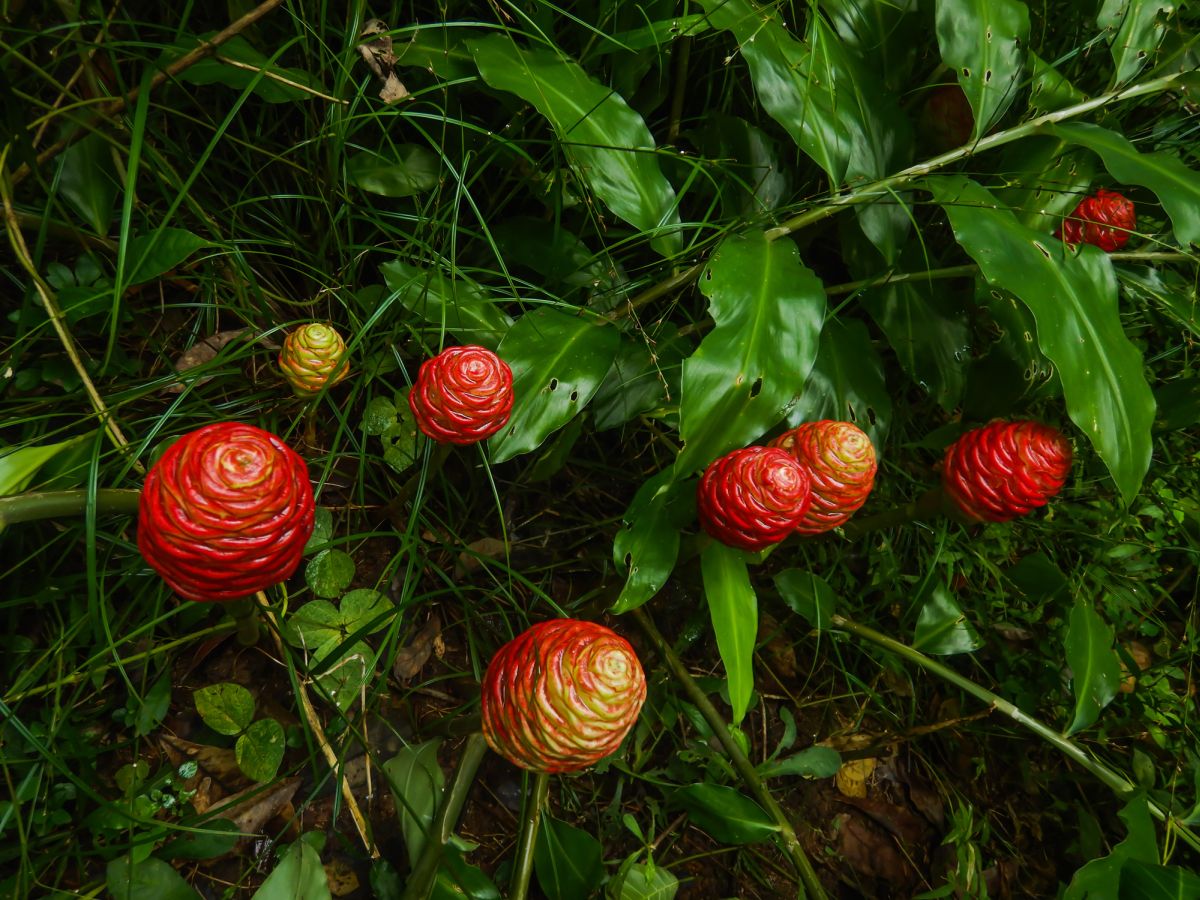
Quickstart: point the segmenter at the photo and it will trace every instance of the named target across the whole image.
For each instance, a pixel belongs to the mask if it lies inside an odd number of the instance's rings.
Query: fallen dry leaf
[[[162,734],[159,739],[164,752],[175,767],[186,760],[194,760],[201,768],[202,774],[206,774],[219,781],[243,783],[247,780],[238,767],[234,750],[193,743],[168,734]]]
[[[865,798],[867,794],[867,785],[869,780],[874,772],[877,762],[875,758],[868,758],[846,761],[839,769],[835,776],[835,784],[839,792],[847,797],[858,798]]]
[[[175,373],[181,374],[213,360],[220,351],[231,342],[247,335],[251,338],[258,337],[258,330],[246,327],[216,333],[200,340],[178,357],[174,364]],[[164,389],[166,393],[181,393],[187,385],[180,381]],[[279,349],[278,343],[260,338],[260,342],[271,349]],[[194,382],[198,386],[211,380],[211,376],[204,376]]]
[[[837,849],[841,858],[860,878],[881,879],[896,891],[895,896],[901,896],[907,893],[899,888],[910,882],[916,873],[897,848],[893,839],[880,829],[857,815],[840,814],[833,819],[838,838]],[[851,884],[856,882],[839,871],[845,881]]]
[[[459,556],[455,565],[454,578],[460,580],[480,568],[483,559],[496,559],[504,556],[508,545],[505,541],[490,537],[486,537],[469,543]]]
[[[229,797],[214,806],[214,815],[231,821],[241,834],[258,834],[267,823],[289,804],[300,786],[300,777],[290,777],[265,788],[260,785],[255,785]]]
[[[428,661],[441,637],[441,625],[439,617],[433,613],[429,620],[412,639],[408,644],[397,652],[393,666],[393,673],[398,680],[407,681],[417,675]]]
[[[360,881],[357,874],[348,862],[339,857],[332,860],[323,866],[326,874],[329,890],[333,897],[342,897],[357,891],[360,886]]]
[[[397,76],[394,70],[396,58],[386,23],[379,19],[372,19],[367,21],[359,37],[364,38],[376,36],[376,39],[359,45],[359,52],[375,76],[384,82],[378,96],[386,103],[393,103],[408,97],[409,93]]]
[[[758,640],[763,646],[763,651],[772,673],[779,678],[794,678],[797,673],[797,659],[794,647],[776,620],[764,611],[760,613]]]

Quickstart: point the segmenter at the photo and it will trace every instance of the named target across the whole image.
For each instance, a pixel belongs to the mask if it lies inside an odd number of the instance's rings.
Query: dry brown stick
[[[304,717],[329,766],[339,780],[342,794],[364,847],[373,859],[378,859],[380,854],[369,833],[366,820],[358,804],[344,770],[339,775],[340,761],[324,732],[317,713],[308,695],[305,684],[301,679],[296,678],[297,694]],[[255,596],[261,611],[270,626],[271,633],[281,658],[285,658],[287,652],[282,640],[280,627],[264,593],[260,591]]]
[[[148,85],[148,90],[153,90],[169,79],[173,78],[192,65],[210,55],[219,47],[255,23],[281,4],[284,0],[265,0],[261,4],[231,24],[208,40],[203,42],[154,75]],[[119,113],[138,98],[141,88],[137,87],[124,96],[115,99],[104,106],[99,113],[39,154],[36,161],[39,166],[56,156],[85,134],[94,128],[103,120]],[[31,173],[32,169],[27,164],[23,164],[12,174],[12,185],[18,184]]]
[[[65,318],[57,302],[55,293],[36,269],[20,229],[20,225],[13,206],[6,165],[9,147],[5,147],[0,153],[0,199],[2,199],[6,230],[15,255],[32,280],[55,330],[73,367],[80,378],[94,410],[111,440],[119,451],[124,452],[128,450],[129,443],[92,381],[82,360],[73,338],[65,323]],[[131,463],[140,475],[146,471],[139,461],[131,457]]]

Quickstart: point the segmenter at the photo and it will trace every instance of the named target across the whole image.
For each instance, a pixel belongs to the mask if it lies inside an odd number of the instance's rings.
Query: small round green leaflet
[[[222,683],[198,689],[193,696],[197,711],[205,723],[219,734],[232,736],[241,733],[252,722],[255,706],[253,698],[249,691],[240,685],[232,683]]]
[[[267,782],[274,778],[282,761],[285,749],[285,737],[283,729],[279,722],[271,718],[264,718],[252,723],[238,739],[235,746],[236,759],[239,767],[245,775],[255,781],[262,783]]]
[[[338,550],[322,550],[307,564],[305,571],[305,581],[318,597],[331,598],[336,597],[354,580],[355,566],[353,559],[345,552]]]

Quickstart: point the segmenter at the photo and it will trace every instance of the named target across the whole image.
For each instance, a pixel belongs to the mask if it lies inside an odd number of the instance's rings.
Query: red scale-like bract
[[[811,503],[806,514],[795,530],[801,534],[814,535],[824,533],[842,525],[864,504],[873,486],[877,465],[875,450],[868,436],[853,423],[829,420],[801,424],[786,432],[771,442],[770,446],[785,450],[807,470],[812,480]]]
[[[510,367],[492,351],[477,345],[450,348],[422,363],[415,383],[409,395],[409,403],[421,431],[435,441],[460,445],[476,443],[498,432],[508,422],[513,402],[512,373]]]
[[[1069,473],[1072,461],[1072,449],[1066,438],[1054,428],[1034,421],[997,421],[965,433],[947,449],[943,462],[943,486],[946,493],[969,519],[983,521],[1002,522],[1025,514],[1044,505],[1059,492]]]
[[[617,750],[636,720],[647,694],[643,669],[629,642],[602,625],[578,620],[560,619],[536,624],[499,649],[489,664],[483,681],[481,705],[483,734],[493,750],[518,766],[535,772],[562,773],[584,769]]]
[[[149,472],[141,495],[137,539],[143,557],[181,597],[196,601],[228,601],[242,598],[288,579],[298,566],[314,525],[314,501],[305,461],[274,435],[246,423],[216,423],[188,433],[172,444]]]
[[[1095,195],[1085,198],[1062,224],[1056,235],[1066,243],[1073,244],[1085,243],[1094,245],[1107,252],[1114,252],[1126,244],[1136,226],[1136,214],[1134,204],[1120,193],[1099,189]]]
[[[764,549],[788,536],[804,518],[811,501],[811,481],[808,471],[786,452],[777,448],[752,446],[733,451],[713,462],[704,473],[698,485],[697,499],[699,523],[710,536],[727,545],[752,552]]]

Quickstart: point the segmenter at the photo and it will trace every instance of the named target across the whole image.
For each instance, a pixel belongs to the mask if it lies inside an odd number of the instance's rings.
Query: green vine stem
[[[62,517],[83,515],[87,508],[89,492],[84,489],[52,492],[33,492],[4,497],[0,497],[0,529],[15,523]],[[95,492],[95,506],[97,514],[116,514],[137,515],[140,491],[129,489],[100,489]]]
[[[434,884],[445,844],[451,837],[478,769],[487,750],[487,745],[482,733],[477,731],[469,735],[456,769],[427,835],[426,843],[406,885],[402,900],[426,900]]]
[[[907,504],[859,519],[854,519],[843,527],[843,534],[850,540],[856,539],[867,533],[894,527],[931,518],[938,515],[952,516],[942,488],[933,488],[926,491],[915,500]]]
[[[260,634],[260,622],[259,605],[253,597],[225,602],[225,607],[235,624],[238,643],[245,647],[252,647],[258,644]]]
[[[799,900],[810,897],[814,900],[825,900],[826,895],[819,879],[788,817],[768,790],[752,764],[732,737],[722,717],[689,673],[680,658],[659,631],[643,608],[632,611],[633,617],[649,638],[683,688],[689,699],[699,710],[720,741],[736,770],[754,797],[773,819],[779,829],[779,837],[801,880],[797,896]]]
[[[1092,756],[1080,746],[1035,718],[1027,714],[1010,702],[915,649],[864,625],[835,614],[830,620],[833,627],[849,632],[915,664],[929,672],[953,684],[1032,731],[1108,786],[1122,799],[1135,792],[1136,787],[1127,777]],[[1191,829],[1154,802],[1147,799],[1150,812],[1174,831],[1193,849],[1200,850],[1200,839]]]
[[[546,773],[540,772],[535,775],[532,795],[528,798],[522,813],[522,826],[510,884],[509,896],[510,900],[524,900],[527,896],[533,868],[536,841],[542,810],[547,800],[550,776]]]

